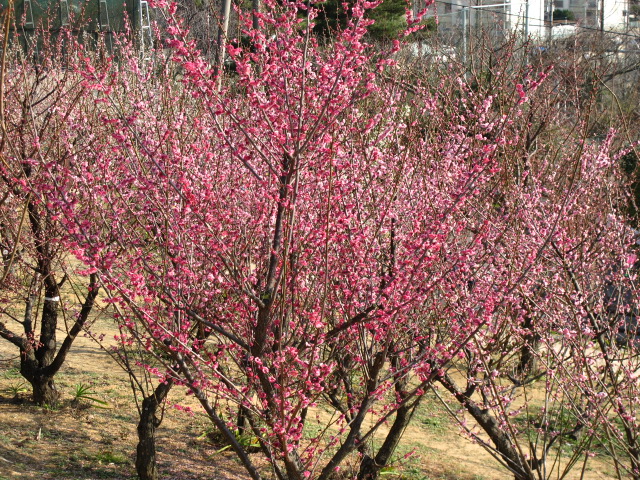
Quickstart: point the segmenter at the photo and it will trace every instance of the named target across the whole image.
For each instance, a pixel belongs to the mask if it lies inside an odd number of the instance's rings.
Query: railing
[[[35,25],[34,24],[32,5],[31,0],[24,0],[24,10],[25,20],[24,27],[26,28],[33,29]]]
[[[64,28],[65,27],[69,26],[70,22],[69,7],[68,0],[60,0],[60,16],[61,24]]]

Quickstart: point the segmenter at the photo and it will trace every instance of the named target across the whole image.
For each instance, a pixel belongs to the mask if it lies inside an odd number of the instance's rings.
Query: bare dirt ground
[[[114,360],[90,338],[81,337],[76,340],[65,366],[57,377],[57,385],[62,394],[62,404],[55,409],[32,406],[28,400],[28,389],[17,371],[17,351],[7,342],[0,341],[0,480],[15,479],[85,480],[104,479],[135,479],[134,461],[136,434],[137,410],[127,377]],[[506,480],[511,478],[481,447],[462,437],[442,409],[435,402],[427,403],[405,435],[402,453],[414,450],[415,454],[407,460],[399,461],[390,476],[404,480]],[[181,389],[173,388],[162,424],[158,431],[158,456],[161,478],[168,480],[242,480],[249,478],[230,452],[222,452],[208,441],[207,433],[213,430],[210,423],[202,413],[189,414],[170,407],[174,404],[193,403]],[[95,397],[108,403],[106,410],[91,402],[72,402],[77,385],[89,386]],[[595,461],[583,479],[611,479],[609,464]],[[104,333],[106,339],[112,338],[115,331],[106,320],[93,327],[95,333]]]
[[[64,367],[57,377],[56,385],[62,393],[62,404],[54,410],[33,406],[28,402],[28,387],[18,373],[16,351],[7,342],[0,342],[0,479],[70,479],[79,480],[135,478],[134,459],[136,440],[137,409],[127,376],[113,359],[89,337],[78,337]],[[204,415],[186,413],[169,407],[158,431],[158,457],[162,478],[169,480],[187,480],[214,479],[237,480],[246,478],[246,473],[229,452],[216,453],[216,448],[207,442],[206,432],[212,428]],[[107,403],[107,409],[94,402],[72,402],[76,385],[89,386],[95,397]],[[167,405],[185,404],[184,392],[175,390]],[[93,329],[112,337],[115,332],[106,322]]]

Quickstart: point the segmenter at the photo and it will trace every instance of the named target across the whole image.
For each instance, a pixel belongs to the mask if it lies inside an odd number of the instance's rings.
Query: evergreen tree
[[[381,4],[367,13],[367,17],[375,20],[375,23],[368,28],[370,36],[374,39],[379,40],[386,40],[395,38],[407,27],[405,14],[407,3],[403,0],[383,0]],[[320,12],[316,21],[316,25],[315,29],[318,34],[325,36],[331,36],[336,30],[344,28],[350,16],[350,12],[352,4],[352,0],[327,0],[319,4]]]

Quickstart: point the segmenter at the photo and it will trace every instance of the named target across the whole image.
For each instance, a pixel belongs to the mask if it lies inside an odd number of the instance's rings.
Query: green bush
[[[375,23],[368,28],[369,33],[372,38],[376,40],[387,40],[395,38],[407,27],[405,15],[406,13],[406,2],[402,0],[383,0],[381,4],[366,13],[367,18],[375,19]],[[316,20],[315,32],[323,36],[331,36],[332,32],[345,27],[351,14],[349,8],[345,9],[345,2],[342,0],[327,0],[316,5],[321,9]],[[431,24],[426,28],[431,31]]]
[[[571,10],[565,9],[557,9],[553,11],[553,20],[556,21],[563,21],[561,20],[570,21],[574,21],[575,19],[575,15]]]

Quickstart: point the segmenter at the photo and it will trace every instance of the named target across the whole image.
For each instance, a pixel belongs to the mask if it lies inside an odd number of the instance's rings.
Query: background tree
[[[476,52],[469,86],[464,85],[449,101],[453,112],[470,103],[468,90],[493,97],[494,115],[511,118],[514,123],[523,122],[498,159],[501,173],[495,179],[494,209],[477,206],[483,222],[521,226],[512,230],[503,229],[493,243],[490,259],[500,258],[499,269],[519,264],[523,252],[539,251],[542,268],[520,269],[518,295],[510,304],[502,306],[462,353],[460,361],[452,363],[437,380],[448,393],[440,395],[445,405],[453,400],[476,422],[475,428],[452,407],[450,412],[469,436],[482,445],[517,478],[564,477],[579,464],[584,469],[596,444],[609,443],[609,453],[618,457],[622,477],[633,470],[634,428],[627,420],[614,448],[605,436],[615,437],[600,426],[614,422],[613,407],[588,399],[605,397],[603,391],[594,392],[594,385],[625,383],[611,373],[632,366],[635,344],[611,340],[635,328],[634,276],[632,264],[621,260],[634,255],[626,205],[630,198],[625,178],[621,177],[611,132],[603,141],[593,138],[592,126],[600,108],[598,95],[579,95],[579,86],[565,79],[568,64],[573,78],[594,74],[594,65],[557,56],[552,60],[563,68],[552,69],[541,55],[525,66],[513,61],[516,42],[498,49]],[[496,260],[477,263],[478,273],[470,273],[472,292],[485,282]],[[554,108],[560,98],[578,98],[580,109]],[[590,377],[581,372],[586,365],[610,363],[611,369],[593,369]],[[523,101],[515,106],[509,100],[514,89]],[[594,353],[611,348],[612,342],[622,348],[614,353]],[[483,128],[472,120],[467,120],[466,129]],[[467,296],[458,293],[457,301],[461,308]],[[436,78],[446,77],[436,66]],[[590,387],[579,380],[591,377]],[[460,66],[459,76],[463,77],[466,67]],[[419,78],[425,75],[421,69],[414,73]]]
[[[4,11],[4,42],[2,52],[2,64],[0,120],[1,127],[0,152],[1,209],[0,214],[3,266],[0,281],[0,337],[16,346],[20,352],[20,372],[33,388],[33,400],[39,404],[55,405],[59,397],[54,381],[55,374],[60,370],[74,340],[88,319],[99,289],[98,276],[91,273],[85,298],[81,298],[77,285],[67,293],[62,288],[74,270],[67,260],[67,254],[60,242],[62,232],[58,220],[59,213],[52,206],[50,194],[53,185],[47,172],[57,172],[88,144],[82,141],[79,130],[71,131],[67,127],[78,119],[78,102],[84,91],[72,76],[63,72],[56,60],[62,58],[61,51],[45,51],[46,60],[42,66],[25,63],[8,44],[10,8]],[[67,334],[59,346],[57,340],[60,315],[64,320]],[[11,76],[6,75],[6,63],[11,63]]]
[[[571,10],[565,9],[555,9],[553,12],[553,20],[556,21],[575,21],[575,15]]]
[[[13,188],[4,197],[7,279],[19,264],[40,274],[64,268],[64,250],[86,263],[94,294],[98,272],[121,330],[119,356],[140,398],[138,470],[143,478],[155,478],[154,435],[169,388],[180,385],[193,394],[254,480],[262,476],[247,444],[256,445],[278,479],[333,478],[338,472],[361,479],[376,478],[389,462],[426,391],[437,391],[447,405],[453,400],[478,423],[468,428],[457,410],[450,411],[470,437],[481,443],[519,480],[565,475],[580,461],[585,469],[594,442],[606,442],[619,473],[635,475],[638,464],[635,406],[635,285],[633,238],[626,224],[626,199],[612,132],[597,138],[605,123],[584,112],[598,112],[602,74],[571,58],[552,71],[541,56],[534,62],[520,53],[518,39],[496,50],[486,43],[471,66],[432,67],[426,75],[397,64],[398,43],[383,54],[370,43],[368,5],[356,3],[331,42],[320,41],[313,33],[316,10],[304,3],[269,2],[255,30],[250,14],[241,23],[250,47],[233,41],[226,50],[237,66],[234,75],[214,69],[189,35],[175,5],[167,5],[167,52],[158,52],[153,64],[123,44],[117,61],[79,51],[67,58],[64,71],[52,62],[45,70],[57,83],[39,97],[26,95],[48,78],[36,67],[6,84],[14,96],[5,130],[11,162],[3,164],[4,181]],[[24,244],[23,264],[15,263],[17,238]],[[529,401],[533,391],[544,395],[544,408]],[[571,439],[577,443],[568,459],[560,454]],[[590,86],[574,81],[589,71]],[[83,327],[83,308],[71,332]],[[27,223],[34,240],[22,240]],[[45,291],[45,305],[59,303]],[[551,107],[559,97],[566,101],[559,110]],[[18,341],[7,326],[2,336]],[[18,281],[10,292],[22,295]]]
[[[182,29],[182,22],[169,11],[174,57],[184,69],[186,94],[175,97],[171,83],[128,101],[128,84],[115,75],[80,68],[96,98],[104,133],[89,162],[69,165],[78,181],[68,187],[58,201],[71,225],[81,223],[87,228],[69,233],[82,259],[102,274],[112,301],[123,311],[120,321],[163,366],[159,378],[188,387],[255,480],[261,476],[237,434],[250,431],[278,479],[329,478],[350,459],[357,464],[352,475],[374,479],[388,462],[424,392],[438,380],[489,432],[503,463],[521,479],[544,473],[546,459],[526,456],[507,416],[514,399],[491,376],[514,358],[537,355],[538,317],[531,314],[542,285],[550,292],[566,290],[566,276],[547,276],[546,269],[555,244],[582,243],[576,199],[584,190],[573,180],[582,165],[607,154],[580,150],[566,157],[546,147],[538,165],[531,162],[541,121],[529,115],[528,104],[548,73],[528,70],[500,79],[503,89],[469,85],[459,75],[438,89],[419,81],[409,87],[398,77],[395,60],[375,55],[365,40],[370,21],[359,3],[332,43],[322,47],[310,31],[315,13],[308,5],[267,3],[259,31],[245,18],[245,34],[252,39],[252,48],[227,47],[237,66],[237,76],[221,84]],[[310,440],[302,434],[314,421],[313,408],[322,402],[335,412]],[[447,370],[467,362],[465,389],[454,386]],[[546,335],[567,325],[563,316],[545,317]],[[371,441],[387,420],[392,424],[380,443]],[[520,380],[534,369],[528,362],[520,362]],[[612,232],[624,236],[624,226],[618,222]],[[549,163],[559,155],[567,162]]]
[[[407,28],[406,15],[407,3],[401,0],[382,0],[375,8],[367,11],[366,18],[375,21],[367,27],[371,38],[379,41],[384,40],[389,41],[397,38]],[[318,17],[315,21],[315,31],[322,36],[333,36],[337,31],[346,27],[352,15],[351,9],[358,2],[343,2],[339,0],[328,0],[317,5],[318,11]]]

